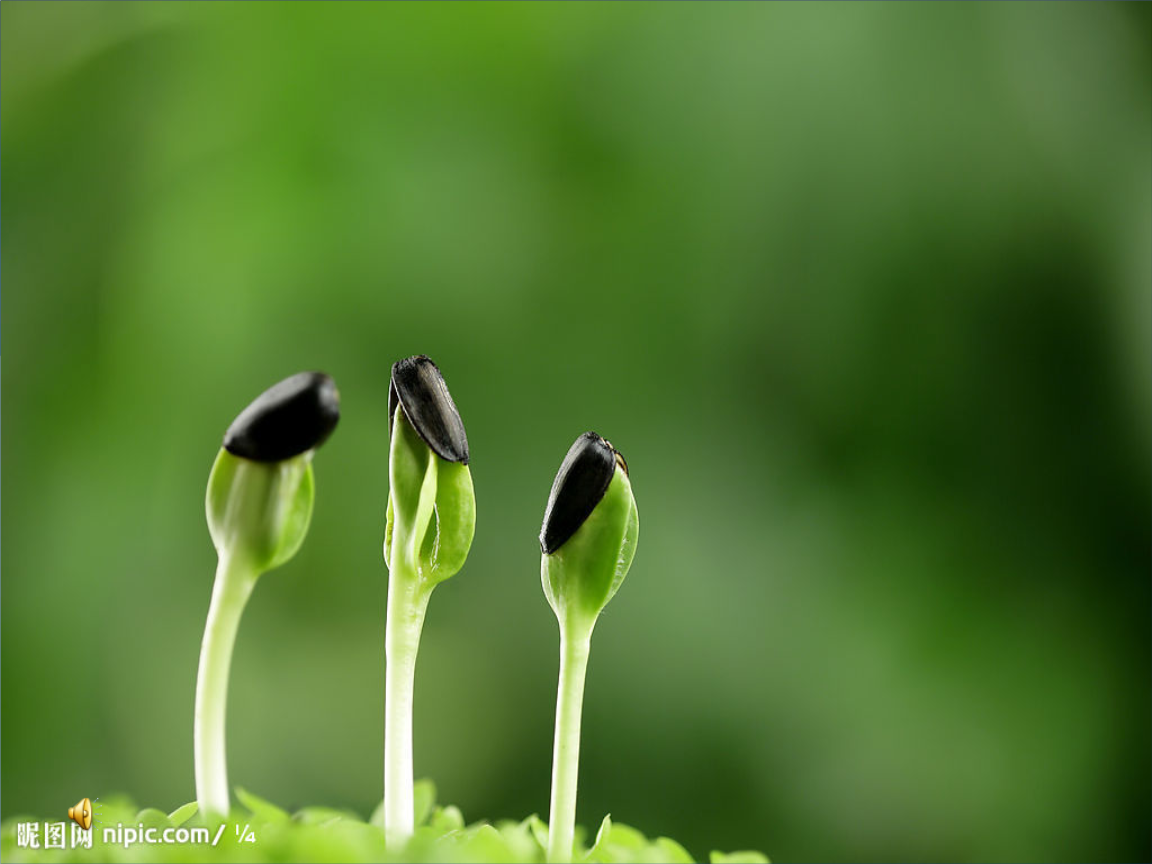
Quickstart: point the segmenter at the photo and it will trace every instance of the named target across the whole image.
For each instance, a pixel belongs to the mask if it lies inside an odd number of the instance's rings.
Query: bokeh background
[[[191,799],[193,682],[215,560],[202,513],[206,478],[226,425],[263,388],[298,369],[325,369],[339,381],[345,416],[318,458],[315,522],[299,556],[261,581],[241,627],[230,689],[230,779],[290,807],[314,802],[371,811],[381,793],[387,378],[393,360],[425,352],[441,364],[469,430],[479,527],[466,570],[436,591],[424,633],[417,682],[415,763],[471,819],[547,813],[557,628],[540,589],[537,532],[553,474],[575,435],[596,428],[628,455],[643,527],[633,572],[597,627],[587,689],[579,821],[612,817],[680,840],[701,857],[712,848],[760,847],[776,860],[1149,860],[1150,850],[1150,580],[1152,9],[1146,4],[581,5],[37,4],[8,1],[2,16],[2,812],[56,814],[80,797],[123,791],[165,810]]]

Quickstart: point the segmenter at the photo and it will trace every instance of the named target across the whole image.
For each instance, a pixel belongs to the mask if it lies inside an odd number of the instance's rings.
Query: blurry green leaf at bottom
[[[189,844],[103,843],[103,835],[93,829],[94,848],[65,850],[26,847],[17,844],[17,824],[32,817],[10,817],[0,825],[0,853],[5,861],[45,864],[61,861],[113,864],[146,861],[168,864],[191,861],[214,862],[409,862],[491,862],[495,864],[537,864],[544,858],[549,828],[534,815],[522,821],[502,820],[494,824],[482,821],[466,825],[458,807],[450,805],[437,809],[427,825],[420,827],[402,849],[387,851],[384,828],[349,811],[320,806],[307,806],[291,814],[277,805],[251,793],[237,789],[237,795],[249,812],[234,810],[216,846],[211,845],[214,834],[196,817],[185,823],[188,830],[207,831],[207,836],[190,836]],[[682,864],[693,859],[681,845],[663,836],[651,840],[635,828],[605,819],[590,850],[585,848],[582,831],[577,831],[573,860],[613,864]],[[161,810],[140,809],[131,801],[120,796],[104,795],[101,814],[105,827],[119,825],[165,828],[177,823],[176,815],[195,805],[185,805],[166,818]],[[758,852],[713,853],[711,861],[735,864],[767,864],[768,859]],[[241,839],[241,831],[251,832],[252,843]]]
[[[716,851],[712,851],[710,858],[711,864],[770,864],[769,859],[761,853],[754,851],[744,850],[727,853]]]
[[[238,786],[235,791],[238,799],[254,816],[271,823],[287,821],[290,817],[288,813],[279,807],[252,793]]]

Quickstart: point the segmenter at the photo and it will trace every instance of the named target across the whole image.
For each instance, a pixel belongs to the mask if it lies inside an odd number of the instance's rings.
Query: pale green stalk
[[[548,864],[559,864],[572,861],[576,807],[581,718],[585,679],[590,646],[591,627],[570,626],[562,627],[553,755],[553,770],[549,819],[549,839],[547,858]]]
[[[384,804],[385,824],[391,836],[405,839],[413,833],[414,827],[412,719],[415,669],[420,637],[431,589],[422,585],[418,579],[404,571],[398,555],[393,555],[388,594],[386,634],[385,729],[384,760],[385,785]]]
[[[196,691],[194,725],[194,755],[196,788],[200,811],[208,818],[226,816],[229,810],[229,789],[227,777],[225,742],[226,699],[231,659],[240,619],[256,582],[257,575],[250,566],[238,562],[236,558],[222,556],[219,560],[214,588],[202,643]]]

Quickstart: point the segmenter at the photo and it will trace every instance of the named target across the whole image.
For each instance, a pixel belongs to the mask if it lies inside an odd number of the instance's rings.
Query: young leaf
[[[609,813],[604,818],[598,830],[593,844],[586,857],[586,861],[601,862],[609,860],[605,856],[608,839],[612,826],[612,822]]]
[[[137,813],[133,822],[137,824],[142,824],[146,827],[165,828],[171,827],[171,822],[168,815],[162,811],[154,808],[146,808]]]
[[[275,824],[289,822],[290,816],[286,811],[255,794],[248,791],[241,787],[236,787],[235,792],[238,799],[256,818],[271,824]]]
[[[436,787],[432,780],[426,778],[416,781],[413,785],[414,810],[415,822],[417,826],[423,825],[430,816],[435,805],[436,797]]]
[[[418,573],[416,560],[434,512],[438,469],[440,461],[417,434],[402,414],[392,425],[389,461],[389,500],[390,530],[386,526],[386,538],[390,536],[388,565],[393,566],[398,557],[413,573]],[[397,541],[402,545],[395,549]]]
[[[464,828],[465,822],[461,811],[453,805],[449,805],[445,807],[435,807],[427,825],[441,833],[446,833]]]
[[[536,814],[531,814],[525,821],[534,838],[542,850],[546,850],[548,846],[548,825]]]
[[[458,572],[465,562],[472,542],[475,526],[475,498],[470,470],[466,464],[445,462],[439,466],[433,519],[425,536],[420,555],[420,564],[434,582],[440,582]]]
[[[195,815],[198,810],[198,804],[195,800],[178,808],[168,815],[169,821],[173,827],[180,827]]]
[[[382,800],[372,812],[368,820],[368,824],[383,829],[385,825],[385,808],[384,801]]]
[[[757,851],[749,850],[734,851],[729,853],[715,850],[711,852],[710,859],[711,864],[770,864],[770,860],[764,854]]]
[[[388,564],[400,563],[432,586],[454,575],[461,569],[469,552],[475,529],[475,499],[470,469],[463,463],[445,461],[431,451],[415,431],[404,415],[400,414],[393,423],[390,463],[390,484],[385,535],[385,556]],[[394,552],[392,547],[396,537],[403,538],[401,547]]]
[[[492,825],[484,824],[473,830],[462,845],[463,856],[467,861],[478,862],[492,862],[492,864],[500,864],[511,860],[512,850],[503,836]]]
[[[529,828],[526,821],[500,820],[495,827],[501,834],[510,849],[510,860],[520,862],[534,862],[542,860],[543,850],[539,845]]]
[[[255,462],[238,457],[223,449],[219,453],[210,475],[206,500],[206,512],[210,534],[219,555],[241,560],[258,574],[282,565],[295,554],[307,533],[314,501],[314,485],[310,453],[296,456],[280,462],[268,463]]]
[[[691,854],[680,844],[670,838],[661,836],[657,838],[653,845],[659,849],[662,859],[670,864],[693,864],[694,860]]]
[[[292,820],[297,823],[321,826],[328,826],[343,822],[357,823],[361,821],[359,815],[351,811],[321,806],[304,807],[292,815]]]
[[[611,845],[633,850],[639,850],[648,845],[645,835],[631,826],[621,823],[615,823],[610,826],[607,843]]]

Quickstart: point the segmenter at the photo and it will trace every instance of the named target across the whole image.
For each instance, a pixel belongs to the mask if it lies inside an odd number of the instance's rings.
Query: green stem
[[[415,667],[420,637],[431,588],[425,587],[415,575],[405,571],[397,551],[393,555],[388,588],[386,636],[385,727],[384,760],[384,825],[390,847],[402,845],[412,834],[414,829],[412,717]]]
[[[560,668],[556,712],[547,861],[551,864],[572,862],[576,806],[581,717],[585,678],[590,646],[591,629],[570,625],[566,626],[561,622]]]
[[[257,575],[251,567],[223,554],[219,560],[212,597],[202,644],[196,692],[194,724],[194,755],[196,788],[200,812],[207,817],[225,817],[230,809],[225,750],[225,723],[227,688],[232,654],[240,618],[256,582]]]

